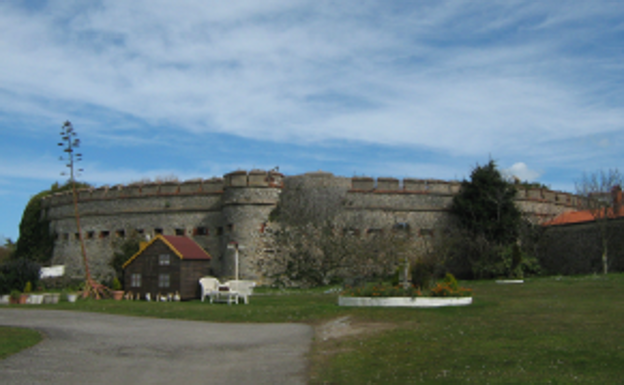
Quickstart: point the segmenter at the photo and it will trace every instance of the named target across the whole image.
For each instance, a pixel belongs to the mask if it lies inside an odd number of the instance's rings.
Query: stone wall
[[[248,279],[258,279],[257,264],[260,259],[269,257],[272,250],[266,251],[269,234],[265,233],[270,214],[279,201],[280,193],[287,181],[282,174],[258,170],[232,172],[221,178],[188,181],[181,183],[157,183],[79,190],[79,207],[84,240],[93,274],[104,279],[113,273],[108,265],[115,248],[135,231],[147,240],[157,234],[190,236],[211,254],[213,272],[222,278],[234,276],[234,252],[226,247],[231,242],[237,242],[245,248],[240,251],[240,277]],[[344,192],[344,213],[341,219],[342,225],[362,234],[393,228],[404,228],[419,237],[431,236],[437,229],[445,227],[449,217],[448,213],[453,197],[460,189],[459,182],[432,180],[358,177],[354,178],[336,177],[329,173],[315,172],[302,175],[311,187],[335,187]],[[83,276],[83,272],[71,193],[60,193],[44,199],[42,215],[50,220],[50,230],[56,238],[52,264],[65,264],[69,276]],[[576,197],[569,194],[539,189],[520,190],[517,200],[518,207],[536,223],[546,221],[563,212],[576,209]]]

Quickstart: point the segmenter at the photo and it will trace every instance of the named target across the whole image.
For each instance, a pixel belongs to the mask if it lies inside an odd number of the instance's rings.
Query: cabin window
[[[159,265],[162,266],[169,266],[170,264],[170,255],[168,254],[163,254],[159,255]]]
[[[159,288],[169,288],[170,286],[170,275],[168,274],[160,274],[159,277]]]
[[[75,240],[80,240],[80,233],[75,233],[74,236]]]
[[[87,239],[93,239],[95,235],[95,232],[93,231],[88,231],[87,234]]]
[[[131,287],[132,287],[136,288],[141,287],[141,274],[135,273],[131,275]]]
[[[227,227],[227,231],[228,233],[232,233],[234,230],[234,225],[232,224],[228,224]]]
[[[125,238],[125,230],[121,229],[122,230],[117,230],[116,232],[116,236],[119,238]]]
[[[136,233],[140,235],[144,234],[144,229],[138,228],[139,229],[135,229]]]
[[[184,229],[176,228],[175,231],[175,235],[178,236],[183,236],[185,235],[185,231]]]
[[[154,230],[154,234],[159,235],[159,234],[163,234],[163,229],[161,228],[155,228]]]
[[[107,238],[110,234],[110,232],[108,231],[101,231],[100,234],[100,238]]]

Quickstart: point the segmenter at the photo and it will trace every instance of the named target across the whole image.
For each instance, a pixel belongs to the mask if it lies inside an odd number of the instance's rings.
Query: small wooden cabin
[[[126,292],[131,292],[135,295],[139,294],[142,299],[148,292],[153,299],[159,294],[163,295],[179,293],[182,300],[200,298],[199,278],[210,275],[210,264],[211,256],[190,238],[182,236],[174,236],[158,235],[153,239],[123,265],[124,271],[124,287]]]

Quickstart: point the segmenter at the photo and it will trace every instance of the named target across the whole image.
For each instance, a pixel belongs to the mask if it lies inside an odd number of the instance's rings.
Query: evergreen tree
[[[460,192],[454,197],[451,211],[459,222],[460,227],[469,232],[472,236],[485,238],[488,242],[499,245],[509,245],[517,240],[521,214],[514,202],[516,190],[513,184],[505,180],[492,159],[488,164],[481,166],[477,165],[472,172],[470,181],[464,180],[461,185]]]
[[[463,181],[459,193],[454,197],[451,212],[456,219],[460,231],[454,258],[457,267],[469,265],[474,278],[487,278],[504,274],[511,274],[508,264],[513,264],[508,255],[510,250],[518,239],[520,227],[522,220],[521,214],[514,202],[516,191],[514,185],[503,178],[494,161],[491,161],[485,165],[475,167],[471,174],[470,181]]]

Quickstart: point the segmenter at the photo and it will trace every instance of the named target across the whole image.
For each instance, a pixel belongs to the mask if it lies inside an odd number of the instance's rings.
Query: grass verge
[[[10,327],[0,327],[0,359],[3,359],[13,354],[17,353],[38,343],[43,339],[40,333],[34,330]]]

